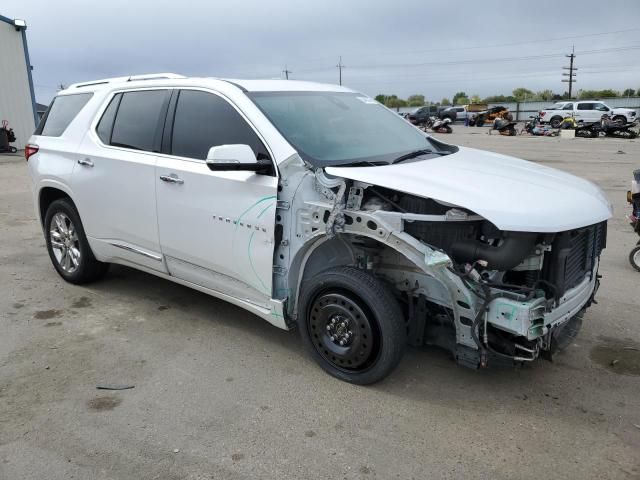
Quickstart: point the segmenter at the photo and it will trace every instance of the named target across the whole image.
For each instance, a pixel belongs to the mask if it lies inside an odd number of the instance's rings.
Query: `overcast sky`
[[[286,65],[292,72],[289,78],[338,83],[338,56],[344,62],[343,84],[373,96],[379,93],[400,95],[423,94],[434,102],[462,90],[471,95],[509,94],[514,87],[561,92],[567,88],[561,81],[561,67],[569,62],[564,56],[575,45],[579,88],[640,88],[640,0],[600,0],[519,2],[500,0],[443,2],[423,0],[323,0],[319,1],[251,0],[216,1],[176,0],[166,2],[158,0],[1,0],[0,15],[26,20],[37,101],[48,104],[58,85],[106,77],[168,71],[187,75],[245,78],[280,78]]]

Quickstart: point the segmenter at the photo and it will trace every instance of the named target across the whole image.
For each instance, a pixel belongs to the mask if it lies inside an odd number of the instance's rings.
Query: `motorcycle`
[[[635,122],[624,123],[612,120],[608,114],[602,115],[599,127],[600,131],[604,132],[605,136],[610,137],[633,139],[638,137],[638,132],[630,129],[635,126]]]
[[[16,141],[16,137],[14,131],[10,128],[7,120],[2,120],[2,126],[0,129],[0,153],[7,153],[5,152],[13,153],[17,153],[17,149],[9,144]]]
[[[425,132],[429,129],[436,133],[452,133],[452,129],[450,125],[452,119],[448,118],[440,119],[433,117],[429,117],[426,122],[423,129]]]
[[[540,122],[541,118],[538,114],[535,116],[528,116],[531,120],[525,123],[523,128],[520,133],[522,134],[527,133],[536,136],[556,136],[559,134],[557,129],[553,129],[546,126],[542,126]]]
[[[640,236],[640,169],[633,171],[634,178],[631,184],[631,189],[627,193],[627,201],[632,205],[632,211],[629,217],[630,223],[634,231]],[[629,261],[635,270],[640,271],[640,239],[629,255]]]
[[[509,119],[500,118],[496,118],[492,128],[489,132],[490,135],[493,130],[497,130],[500,135],[510,136],[514,136],[517,134],[515,126],[516,126],[517,122],[507,120]]]

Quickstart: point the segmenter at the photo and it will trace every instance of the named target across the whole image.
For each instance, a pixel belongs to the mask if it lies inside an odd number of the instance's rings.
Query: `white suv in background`
[[[100,279],[111,262],[130,266],[237,304],[282,329],[297,327],[310,354],[328,373],[347,381],[365,385],[383,379],[399,362],[406,344],[434,344],[447,348],[459,363],[476,369],[494,361],[526,363],[567,344],[576,333],[597,289],[599,257],[604,245],[611,205],[597,186],[569,174],[510,157],[442,143],[420,131],[371,98],[343,87],[294,81],[229,80],[161,74],[74,84],[57,95],[25,150],[33,186],[35,204],[53,266],[66,281],[78,284]]]
[[[629,122],[633,122],[637,120],[637,114],[635,110],[628,108],[611,108],[602,102],[596,101],[572,101],[567,102],[559,102],[551,106],[544,109],[539,112],[541,123],[549,123],[554,128],[559,128],[564,117],[569,116],[575,117],[576,121],[591,122],[599,122],[604,114],[609,115],[613,120],[624,124]]]

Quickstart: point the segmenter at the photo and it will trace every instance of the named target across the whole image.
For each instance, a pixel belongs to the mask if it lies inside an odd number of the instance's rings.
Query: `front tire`
[[[96,280],[104,276],[108,269],[108,264],[96,260],[89,245],[78,213],[72,202],[68,199],[60,199],[51,203],[47,210],[44,221],[46,244],[49,255],[54,267],[61,277],[68,282],[75,284],[85,284]]]
[[[404,352],[406,340],[406,327],[400,307],[389,289],[372,275],[351,267],[341,267],[327,270],[306,281],[303,285],[300,300],[298,324],[303,343],[314,359],[328,374],[347,382],[362,385],[372,384],[383,379],[397,366]]]
[[[550,119],[550,124],[552,128],[559,128],[563,121],[563,118],[559,116],[556,116]]]
[[[615,124],[622,125],[626,124],[627,122],[627,118],[623,115],[615,115],[612,120]]]

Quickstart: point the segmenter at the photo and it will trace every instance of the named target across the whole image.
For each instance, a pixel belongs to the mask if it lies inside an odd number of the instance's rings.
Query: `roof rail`
[[[182,75],[171,73],[158,73],[156,74],[147,74],[130,76],[120,77],[115,77],[91,81],[89,82],[74,83],[68,87],[69,89],[74,88],[78,88],[95,85],[114,83],[120,83],[132,81],[163,79],[182,79],[187,77]]]

